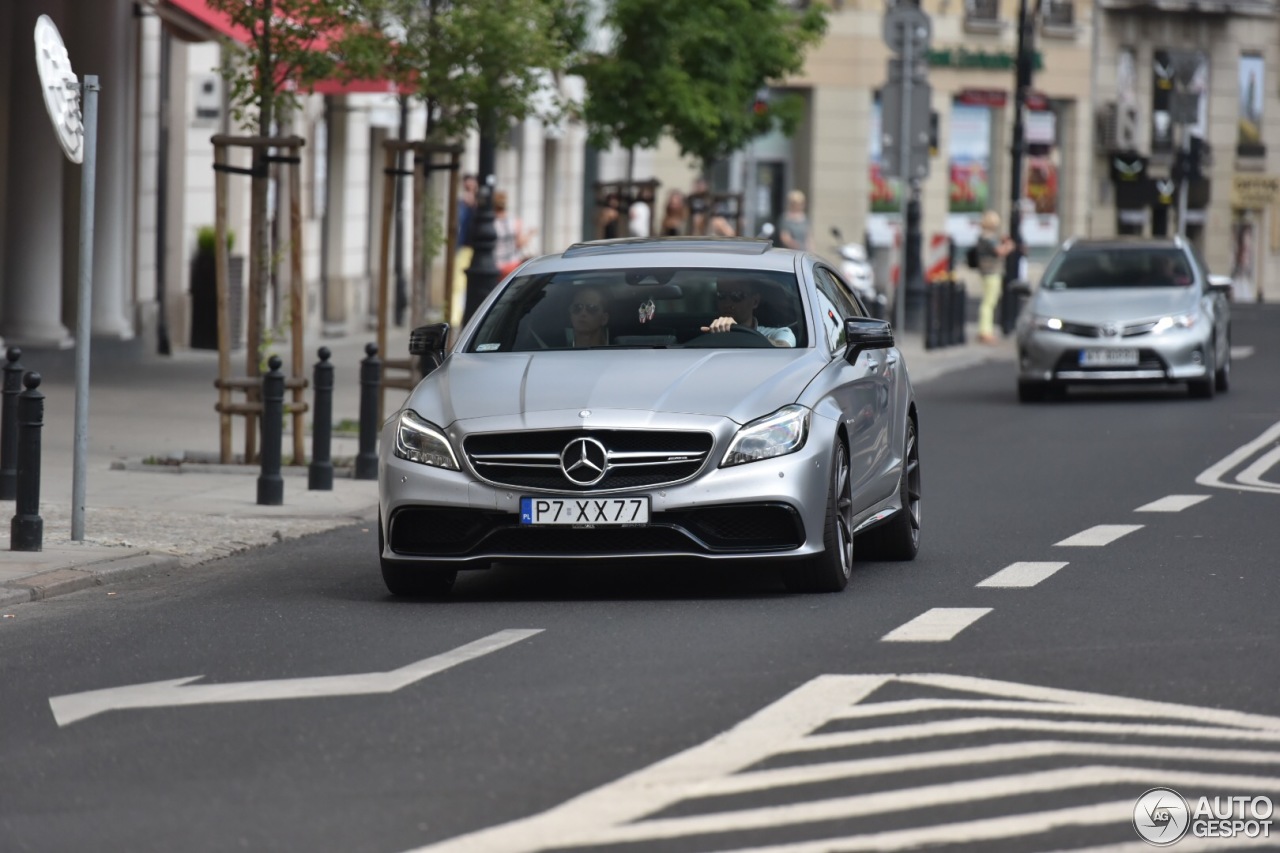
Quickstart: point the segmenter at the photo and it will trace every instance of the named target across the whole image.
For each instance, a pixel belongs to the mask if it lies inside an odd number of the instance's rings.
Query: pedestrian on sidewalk
[[[981,231],[976,247],[978,269],[983,285],[979,313],[978,339],[980,343],[995,344],[997,340],[994,332],[996,307],[1001,295],[1003,259],[1015,248],[1012,239],[1000,236],[1001,219],[997,211],[989,210],[981,218]]]
[[[813,251],[811,228],[806,212],[806,198],[804,192],[796,188],[788,193],[785,213],[781,218],[777,232],[782,247],[802,251]]]
[[[508,216],[508,197],[506,191],[496,191],[493,198],[494,218],[494,226],[497,238],[494,253],[494,260],[502,276],[507,276],[528,257],[527,248],[535,230],[525,226],[521,220]]]

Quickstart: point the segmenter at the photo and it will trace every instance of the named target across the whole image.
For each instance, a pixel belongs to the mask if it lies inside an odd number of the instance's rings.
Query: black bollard
[[[953,284],[953,297],[952,308],[954,343],[964,345],[967,339],[965,328],[967,320],[968,302],[967,291],[963,282],[958,281]]]
[[[12,500],[16,497],[17,483],[17,454],[18,450],[17,401],[22,389],[22,381],[23,369],[18,360],[21,356],[21,349],[12,346],[6,353],[7,362],[3,369],[3,399],[0,405],[0,500]]]
[[[924,345],[926,350],[937,348],[940,344],[938,333],[938,296],[941,289],[941,284],[926,281],[925,287],[924,310]]]
[[[273,354],[268,361],[269,370],[262,378],[262,412],[260,420],[261,448],[260,454],[261,472],[257,482],[257,504],[262,505],[283,505],[284,484],[281,472],[282,436],[283,430],[284,378],[281,372],[282,360]]]
[[[381,365],[376,344],[370,343],[365,346],[366,358],[361,361],[360,385],[359,445],[355,463],[354,479],[376,480],[378,475],[377,438],[377,420]]]
[[[939,284],[938,314],[939,340],[939,346],[945,347],[954,344],[953,323],[953,311],[952,307],[954,288],[952,279],[948,278],[947,280]]]
[[[26,390],[19,395],[17,407],[18,437],[16,492],[16,512],[11,523],[11,551],[37,552],[42,550],[43,521],[39,513],[41,445],[41,430],[43,425],[44,395],[37,390],[42,378],[38,372],[27,372],[22,380]]]
[[[319,360],[314,367],[314,394],[313,443],[312,459],[308,471],[308,490],[333,490],[333,467],[331,458],[332,402],[334,382],[334,368],[330,362],[331,352],[327,347],[321,347],[318,351]]]

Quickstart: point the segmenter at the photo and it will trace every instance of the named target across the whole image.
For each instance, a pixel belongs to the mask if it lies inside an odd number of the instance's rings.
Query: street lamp
[[[497,234],[494,224],[493,198],[495,181],[496,150],[494,120],[491,114],[486,114],[480,120],[479,156],[479,173],[481,181],[478,194],[476,215],[473,224],[472,239],[473,253],[470,265],[465,273],[467,279],[463,320],[464,325],[470,320],[479,306],[498,283],[500,277],[494,256],[497,240]]]
[[[1040,14],[1040,0],[1036,0],[1034,15],[1028,15],[1027,0],[1019,0],[1017,51],[1015,65],[1014,118],[1011,151],[1010,224],[1009,233],[1014,242],[1021,243],[1021,204],[1023,192],[1023,160],[1026,149],[1025,132],[1025,114],[1027,98],[1032,86],[1034,62],[1034,21]]]

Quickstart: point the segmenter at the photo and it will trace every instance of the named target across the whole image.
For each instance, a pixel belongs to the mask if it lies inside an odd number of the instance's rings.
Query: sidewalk
[[[217,353],[185,350],[169,357],[153,356],[115,364],[96,358],[90,369],[89,416],[84,542],[71,541],[75,376],[68,358],[47,367],[24,355],[22,367],[41,372],[45,406],[42,442],[41,508],[44,530],[42,552],[16,552],[8,549],[14,502],[0,502],[0,607],[9,613],[13,605],[141,575],[174,572],[237,552],[351,524],[376,524],[377,482],[350,479],[348,471],[335,470],[333,491],[308,491],[305,467],[286,469],[283,506],[267,507],[256,505],[257,466],[206,464],[218,458],[219,418],[214,409]],[[903,334],[898,342],[916,385],[948,372],[992,360],[1013,360],[1012,342],[982,347],[970,327],[967,344],[925,351],[920,333]],[[373,332],[336,339],[307,340],[309,377],[318,347],[329,346],[335,368],[334,422],[359,421],[359,365]],[[331,447],[336,466],[356,455],[357,438],[335,436]],[[390,329],[386,356],[401,358],[407,351],[408,329]],[[236,416],[233,449],[242,453],[244,418]],[[291,455],[291,418],[286,418],[284,456]],[[404,392],[392,389],[386,396],[389,411]],[[233,353],[234,370],[243,371],[244,351]]]

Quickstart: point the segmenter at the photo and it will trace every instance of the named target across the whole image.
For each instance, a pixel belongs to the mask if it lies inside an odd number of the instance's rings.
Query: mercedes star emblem
[[[602,480],[608,470],[607,452],[604,446],[596,438],[575,438],[568,443],[560,455],[561,468],[567,478],[576,485],[591,486]]]

